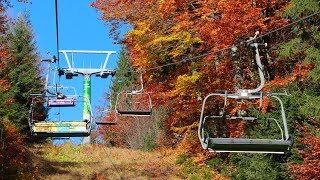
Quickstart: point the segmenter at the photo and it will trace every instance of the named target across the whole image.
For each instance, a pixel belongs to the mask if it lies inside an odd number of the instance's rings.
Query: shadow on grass
[[[132,162],[132,163],[113,164],[112,167],[104,168],[100,167],[95,169],[95,173],[92,175],[90,179],[128,179],[145,178],[150,179],[148,178],[155,179],[170,179],[175,172],[176,169],[172,167],[168,166],[164,166],[150,163],[150,164]]]
[[[80,163],[72,162],[61,162],[50,160],[47,159],[42,157],[44,153],[44,152],[43,148],[36,147],[32,147],[33,151],[32,157],[34,165],[37,170],[36,171],[37,175],[35,176],[40,179],[41,179],[55,175],[71,175],[71,174],[67,169],[66,171],[66,167],[75,167],[80,166]],[[81,175],[79,174],[75,174],[71,176],[77,178],[81,178]]]
[[[34,163],[38,168],[38,177],[44,179],[135,179],[139,178],[146,179],[169,179],[177,173],[175,167],[170,164],[164,164],[161,160],[157,159],[151,159],[150,160],[136,158],[130,159],[130,156],[121,158],[125,158],[125,162],[123,159],[118,160],[113,158],[107,154],[100,154],[107,156],[103,158],[90,158],[89,154],[87,155],[89,159],[85,160],[85,162],[80,162],[68,161],[64,162],[47,159],[44,157],[45,151],[41,148],[34,148]]]

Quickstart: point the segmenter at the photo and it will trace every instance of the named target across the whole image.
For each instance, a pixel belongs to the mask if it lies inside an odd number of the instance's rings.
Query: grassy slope
[[[109,148],[95,145],[81,146],[73,146],[66,144],[58,147],[50,145],[43,145],[32,148],[35,155],[34,162],[37,168],[39,178],[44,179],[177,179],[176,173],[180,169],[174,164],[175,162],[174,155],[165,155],[169,153],[149,152],[145,152],[137,150],[133,150],[117,148]]]

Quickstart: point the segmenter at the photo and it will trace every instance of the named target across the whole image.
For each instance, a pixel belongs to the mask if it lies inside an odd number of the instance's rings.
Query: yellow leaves
[[[195,72],[191,75],[186,75],[186,74],[178,76],[177,80],[175,84],[175,89],[170,93],[175,96],[194,96],[196,95],[193,89],[195,86],[197,81],[200,79],[201,73],[197,72]]]
[[[198,125],[198,124],[199,123],[195,122],[192,124],[187,126],[179,127],[171,127],[171,130],[176,133],[179,134],[183,134],[187,132],[190,132],[192,128],[193,129],[197,129]]]
[[[175,58],[186,53],[189,48],[192,47],[193,44],[197,43],[201,43],[202,41],[201,39],[197,37],[193,37],[189,32],[185,31],[179,31],[175,33],[170,33],[170,35],[162,36],[160,36],[156,38],[148,44],[148,46],[159,47],[161,47],[169,44],[173,47],[171,51],[168,53],[171,57]]]
[[[137,22],[136,28],[133,29],[129,31],[129,32],[125,35],[129,37],[132,36],[144,36],[150,29],[149,30],[149,25],[147,23],[143,22],[139,22],[138,24]]]

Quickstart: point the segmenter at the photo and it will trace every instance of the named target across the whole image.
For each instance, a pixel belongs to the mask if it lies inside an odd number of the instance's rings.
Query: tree
[[[147,90],[158,93],[153,94],[153,101],[155,105],[164,105],[170,112],[169,118],[165,120],[164,125],[168,131],[175,131],[182,134],[188,129],[196,129],[202,97],[219,89],[234,90],[234,68],[230,57],[224,52],[217,55],[213,51],[230,46],[246,39],[254,34],[256,30],[265,31],[283,24],[285,22],[276,14],[281,12],[287,1],[251,1],[247,0],[229,1],[178,1],[174,0],[162,1],[155,0],[139,1],[131,1],[118,0],[114,1],[98,0],[91,5],[95,7],[102,13],[102,19],[111,24],[124,22],[129,24],[133,27],[124,37],[123,42],[126,46],[133,66],[145,69],[152,68],[144,73]],[[182,62],[169,66],[165,65],[177,62]],[[242,59],[251,59],[249,55]],[[251,82],[248,86],[253,86],[256,84]]]
[[[134,77],[134,70],[131,64],[127,55],[127,52],[125,48],[122,48],[120,52],[119,58],[117,62],[117,68],[115,69],[116,73],[115,77],[113,80],[111,89],[114,93],[112,97],[115,100],[116,93],[118,93],[125,90],[133,84],[135,83],[136,77]]]
[[[223,51],[214,53],[222,48],[230,47],[246,40],[258,30],[262,34],[313,13],[319,12],[319,2],[315,0],[291,0],[266,0],[240,0],[230,1],[220,0],[198,1],[166,0],[168,1],[150,0],[141,1],[125,0],[108,1],[104,0],[97,0],[92,5],[102,13],[102,19],[109,23],[118,25],[124,22],[129,24],[133,27],[124,37],[122,42],[126,45],[132,66],[145,69],[146,89],[155,92],[152,97],[155,106],[163,105],[170,113],[168,117],[163,124],[167,131],[181,135],[190,134],[195,134],[201,101],[206,95],[220,89],[233,91],[235,84],[239,82],[247,88],[256,87],[255,65],[251,51],[244,47],[240,47],[231,58],[230,52]],[[264,91],[274,91],[287,87],[292,95],[284,99],[289,125],[291,133],[297,126],[306,123],[312,126],[319,127],[319,53],[319,13],[317,15],[295,24],[269,34],[257,41],[261,43],[268,43],[268,47],[261,49],[262,62],[265,69],[265,75],[270,81]],[[252,162],[252,167],[260,167],[271,172],[270,177],[284,178],[283,172],[288,175],[286,164],[289,160],[275,156],[258,156]],[[265,137],[272,133],[267,124],[261,126],[257,133],[238,126],[233,122],[227,124],[230,134],[241,134],[248,133],[254,136]],[[242,156],[239,161],[231,164],[239,167],[231,176],[236,177],[242,172],[241,178],[255,178],[254,174],[246,171],[239,166],[252,160]],[[263,104],[263,110],[269,115],[273,115],[274,105],[271,101]],[[183,139],[191,139],[192,145],[187,147],[191,155],[201,151],[197,144],[190,138]],[[281,172],[277,170],[273,171],[270,167],[281,167]],[[224,157],[224,161],[232,159],[233,155]],[[235,70],[239,65],[242,69],[241,71]],[[319,133],[317,127],[314,136]],[[294,134],[301,134],[298,129]],[[306,159],[313,159],[315,152],[311,157]],[[213,107],[218,103],[212,102]]]
[[[8,75],[7,80],[11,85],[6,94],[8,96],[6,101],[1,103],[1,106],[5,107],[5,112],[1,112],[1,116],[6,116],[10,120],[14,122],[20,129],[24,129],[27,127],[28,121],[27,119],[28,115],[30,100],[29,95],[32,93],[38,93],[42,91],[43,85],[40,74],[40,63],[33,35],[32,28],[29,18],[28,14],[25,12],[24,14],[20,14],[17,20],[13,25],[9,26],[8,34],[6,36],[6,43],[10,56],[4,60],[6,60],[6,64],[5,71]]]

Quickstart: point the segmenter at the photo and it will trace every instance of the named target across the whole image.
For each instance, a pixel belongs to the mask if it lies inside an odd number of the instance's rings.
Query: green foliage
[[[149,132],[144,138],[144,140],[143,144],[142,149],[146,151],[150,151],[157,147],[156,141],[155,140],[157,135],[155,131],[153,131]]]
[[[134,70],[133,67],[132,67],[128,57],[126,54],[127,52],[125,48],[123,47],[120,52],[120,54],[119,58],[117,62],[117,68],[115,69],[116,73],[116,74],[113,80],[111,89],[112,91],[111,99],[112,103],[112,105],[115,105],[117,97],[117,93],[127,90],[128,92],[128,88],[133,85],[136,79],[133,73]]]
[[[187,161],[188,158],[189,160],[190,156],[186,154],[181,154],[177,156],[176,159],[176,164],[181,165]]]
[[[318,0],[291,0],[289,4],[286,9],[286,14],[290,16],[303,16],[303,15],[312,13],[316,12],[320,10],[320,4]]]
[[[120,55],[118,60],[117,63],[116,73],[112,87],[113,92],[120,92],[127,89],[136,79],[133,74],[134,69],[132,67],[128,57],[126,54],[128,52],[124,49],[126,48],[122,48],[120,52]]]
[[[8,49],[12,54],[7,60],[7,66],[5,70],[9,75],[7,79],[10,82],[11,86],[6,95],[8,99],[12,99],[12,103],[6,103],[6,101],[1,101],[0,107],[6,107],[7,111],[6,112],[2,112],[1,116],[6,116],[17,125],[21,129],[27,128],[27,121],[29,106],[29,95],[32,93],[37,93],[41,92],[42,86],[42,81],[40,76],[39,63],[39,57],[37,52],[32,30],[31,24],[27,13],[26,13],[19,16],[17,20],[14,24],[10,26],[8,34],[6,38]]]
[[[216,170],[220,173],[221,173],[222,176],[227,176],[229,171],[227,162],[225,162],[222,158],[218,157],[214,157],[209,159],[204,162],[210,167]]]
[[[178,175],[183,178],[186,179],[190,179],[199,180],[208,179],[208,180],[213,178],[212,175],[212,170],[207,168],[202,168],[197,165],[189,155],[183,154],[181,154],[176,157],[176,164],[182,166],[182,171],[179,172]]]
[[[279,59],[287,58],[291,58],[295,56],[296,54],[301,53],[304,48],[304,44],[300,44],[302,43],[300,38],[296,38],[291,40],[287,43],[283,44],[279,47]]]
[[[231,179],[248,180],[252,179],[253,180],[257,180],[262,179],[260,180],[269,179],[277,180],[280,179],[289,179],[288,175],[287,174],[287,168],[285,163],[281,163],[281,156],[273,156],[262,154],[236,154],[232,156],[231,155],[230,161],[232,165],[237,167],[233,170],[235,171],[230,171],[229,175]]]

